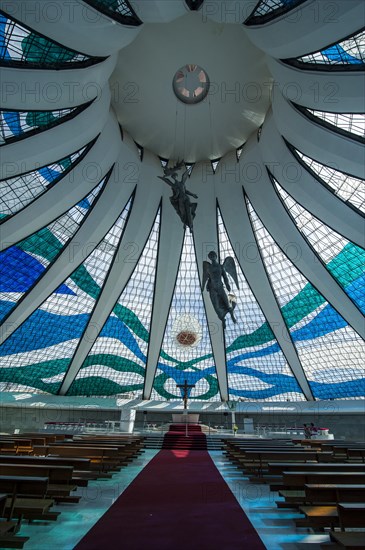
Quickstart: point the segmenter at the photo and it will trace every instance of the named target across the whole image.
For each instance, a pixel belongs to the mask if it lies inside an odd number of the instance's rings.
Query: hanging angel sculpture
[[[237,322],[233,312],[236,305],[234,295],[227,294],[225,288],[230,293],[231,289],[228,279],[227,273],[231,276],[236,284],[237,288],[239,288],[237,273],[235,263],[233,257],[227,257],[221,265],[218,261],[216,252],[212,251],[207,255],[211,262],[203,261],[203,277],[202,290],[206,289],[209,293],[212,304],[219,318],[222,322],[224,330],[226,326],[225,316],[229,313],[234,323]]]
[[[186,168],[179,181],[178,176],[178,172],[184,165],[184,161],[176,163],[176,165],[170,168],[164,167],[164,176],[157,176],[167,183],[172,189],[173,193],[170,199],[170,201],[185,227],[189,227],[191,233],[193,230],[193,220],[195,216],[195,212],[198,204],[190,201],[189,197],[198,198],[196,194],[192,193],[186,189],[185,184],[188,175],[188,171]]]

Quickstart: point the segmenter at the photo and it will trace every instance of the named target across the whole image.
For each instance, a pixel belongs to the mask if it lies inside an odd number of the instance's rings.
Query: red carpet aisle
[[[206,451],[179,450],[161,450],[135,479],[113,505],[77,545],[74,550],[143,550],[147,549],[156,550],[264,550],[265,547]]]
[[[162,449],[170,449],[207,450],[206,437],[202,432],[200,426],[195,424],[188,425],[188,427],[184,424],[171,424],[169,431],[165,434]]]

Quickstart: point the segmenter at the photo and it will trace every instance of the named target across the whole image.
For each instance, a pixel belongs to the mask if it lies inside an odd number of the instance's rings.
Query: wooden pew
[[[343,532],[335,532],[333,531],[329,532],[331,541],[335,543],[337,548],[347,548],[348,550],[363,549],[365,548],[365,503],[354,504],[344,503],[339,503],[337,508],[340,527]],[[346,529],[352,529],[354,528],[363,530],[361,531],[346,531]]]
[[[8,498],[6,494],[0,494],[0,548],[23,548],[24,544],[29,540],[29,537],[25,537],[17,536],[16,534],[19,530],[21,522],[21,518],[16,522],[7,520],[5,516],[6,504],[7,498]]]
[[[51,457],[29,455],[25,456],[19,455],[0,455],[0,463],[7,464],[41,465],[68,466],[73,468],[72,484],[73,483],[80,486],[87,486],[89,480],[96,480],[100,476],[96,473],[90,471],[90,460],[85,458]]]
[[[264,469],[268,469],[268,463],[276,461],[280,462],[287,461],[293,462],[314,461],[329,460],[332,454],[328,453],[317,452],[316,450],[291,450],[253,449],[248,449],[243,452],[242,458],[238,458],[237,460],[239,467],[243,467],[245,471],[252,471],[256,473],[258,477],[262,478]]]
[[[49,445],[47,446],[34,446],[34,454],[44,456],[57,456],[73,458],[89,458],[91,465],[91,467],[100,471],[106,471],[114,469],[118,469],[119,465],[118,451],[118,447],[87,446]]]
[[[58,502],[66,502],[70,503],[75,502],[79,502],[80,497],[76,496],[71,496],[70,493],[76,489],[76,485],[72,483],[73,468],[70,466],[46,465],[22,464],[0,464],[0,475],[12,475],[23,476],[48,477],[49,481],[47,492],[47,497],[51,498]]]
[[[323,463],[309,462],[303,463],[299,462],[271,463],[268,464],[268,476],[263,479],[270,484],[271,490],[277,490],[281,495],[285,497],[287,502],[301,502],[301,499],[297,496],[304,496],[304,488],[300,495],[292,491],[283,489],[282,473],[285,471],[320,472],[361,472],[361,473],[365,472],[364,468],[362,464],[338,463]],[[277,503],[279,507],[286,507],[281,503]]]
[[[307,484],[365,484],[365,473],[361,472],[350,472],[318,471],[314,472],[296,471],[283,471],[283,488],[302,488]]]
[[[339,503],[335,506],[299,506],[300,511],[304,513],[306,517],[295,520],[296,525],[302,527],[306,526],[315,530],[319,528],[330,527],[332,531],[338,526],[342,529],[349,528],[365,528],[364,518],[365,516],[365,503]]]
[[[17,475],[7,476],[4,475],[0,477],[0,491],[7,494],[8,498],[6,502],[6,511],[8,522],[14,517],[23,516],[28,519],[56,520],[59,513],[49,511],[54,503],[53,499],[46,498],[48,487],[48,477],[24,476],[15,476]]]
[[[336,504],[340,502],[346,503],[365,502],[365,484],[307,484],[304,486],[305,492],[305,501],[313,504],[334,503]]]
[[[268,470],[270,474],[280,474],[284,471],[298,470],[303,471],[336,471],[343,472],[341,471],[352,472],[365,472],[364,465],[357,463],[326,463],[318,462],[320,463],[304,462],[283,462],[271,463],[271,461],[268,465]]]

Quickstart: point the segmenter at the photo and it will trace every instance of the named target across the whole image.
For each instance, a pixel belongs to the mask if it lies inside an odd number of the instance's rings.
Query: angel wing
[[[203,275],[202,290],[204,290],[206,284],[210,276],[210,271],[211,263],[207,261],[203,261]]]
[[[235,282],[238,289],[239,289],[238,277],[237,274],[235,262],[233,258],[234,257],[226,257],[222,265],[226,272],[232,277]]]
[[[184,184],[185,184],[185,182],[188,176],[188,170],[186,169],[182,176],[181,182]]]

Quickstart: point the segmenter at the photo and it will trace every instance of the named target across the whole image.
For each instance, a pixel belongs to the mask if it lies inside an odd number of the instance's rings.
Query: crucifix
[[[177,387],[182,389],[182,396],[184,404],[184,410],[187,410],[188,393],[188,389],[189,390],[195,387],[195,384],[188,384],[186,379],[184,382],[184,384],[177,384]]]

